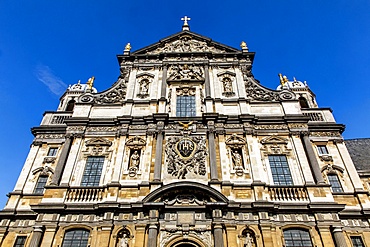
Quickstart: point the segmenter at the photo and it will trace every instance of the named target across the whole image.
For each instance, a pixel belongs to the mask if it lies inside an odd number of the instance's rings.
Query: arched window
[[[72,229],[74,230],[70,230],[65,233],[63,242],[62,247],[87,247],[88,245],[88,240],[90,232],[88,230],[82,229]]]
[[[284,238],[285,244],[286,247],[294,247],[298,246],[303,247],[310,247],[314,246],[312,244],[310,235],[308,231],[303,229],[299,229],[295,228],[296,229],[288,229],[283,231]]]
[[[343,190],[337,174],[335,173],[331,173],[327,174],[328,181],[331,186],[332,193],[333,192],[343,192]]]
[[[73,111],[75,103],[75,100],[70,100],[67,105],[66,110],[67,111]]]
[[[301,108],[309,108],[308,102],[307,102],[306,98],[305,98],[301,96],[300,98],[299,96],[299,103]]]

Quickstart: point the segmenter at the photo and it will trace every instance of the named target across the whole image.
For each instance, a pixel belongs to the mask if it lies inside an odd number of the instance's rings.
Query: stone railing
[[[60,112],[46,112],[42,121],[41,125],[64,125],[65,120],[70,118],[72,117],[72,113]]]
[[[105,195],[105,188],[99,187],[80,187],[78,188],[69,188],[67,192],[66,198],[66,202],[86,202],[84,203],[93,202],[98,202],[102,201]]]
[[[308,121],[319,122],[335,122],[335,120],[330,109],[324,108],[315,108],[313,109],[306,109],[302,110],[303,115],[304,115],[310,118],[310,120]]]
[[[275,186],[273,187],[269,187],[268,189],[270,198],[272,201],[293,202],[307,202],[309,199],[307,189],[303,187],[291,186],[285,186],[283,187],[279,186]]]

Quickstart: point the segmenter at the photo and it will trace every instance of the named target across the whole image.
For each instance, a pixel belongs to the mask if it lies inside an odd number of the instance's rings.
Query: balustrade
[[[308,195],[307,190],[303,187],[269,187],[269,191],[270,199],[273,201],[284,201],[288,202],[292,201],[293,202],[304,201],[308,201]]]
[[[66,202],[97,202],[101,201],[104,197],[105,192],[105,188],[71,188],[67,190]]]

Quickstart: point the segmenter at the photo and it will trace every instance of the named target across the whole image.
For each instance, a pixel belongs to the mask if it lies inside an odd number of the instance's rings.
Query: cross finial
[[[184,21],[183,28],[183,30],[189,30],[189,28],[188,21],[192,19],[187,16],[183,16],[185,17],[181,18],[182,21]]]

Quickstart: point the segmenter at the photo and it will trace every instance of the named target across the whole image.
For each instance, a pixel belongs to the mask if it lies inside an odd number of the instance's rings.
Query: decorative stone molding
[[[325,137],[342,137],[340,133],[336,131],[334,132],[310,132],[310,136]]]
[[[56,158],[57,157],[44,157],[43,163],[49,163],[53,164],[55,162]]]
[[[87,127],[87,130],[85,131],[90,132],[113,132],[117,131],[117,127],[99,126],[101,127]]]
[[[176,95],[181,96],[194,96],[196,92],[196,88],[195,87],[185,86],[180,86],[176,91]]]
[[[63,134],[40,134],[36,136],[36,138],[41,139],[62,139],[66,136]]]
[[[104,156],[108,158],[110,155],[112,151],[108,148],[112,145],[112,142],[104,138],[94,138],[85,141],[85,145],[86,147],[84,151],[82,151],[85,158],[88,156]]]
[[[264,138],[259,142],[264,146],[261,148],[261,152],[266,156],[270,154],[280,154],[290,156],[292,150],[287,146],[288,144],[288,139],[279,136],[273,135],[275,136],[269,136]]]
[[[286,125],[256,125],[253,127],[257,130],[287,130],[288,128],[288,126]]]
[[[130,148],[131,149],[135,149],[135,150],[144,148],[146,145],[146,141],[142,138],[138,136],[134,136],[136,137],[131,138],[126,142],[126,146]]]
[[[39,167],[33,170],[32,173],[34,175],[38,173],[40,173],[40,175],[45,176],[49,176],[50,174],[54,174],[54,169],[48,166],[42,166],[44,167]]]

